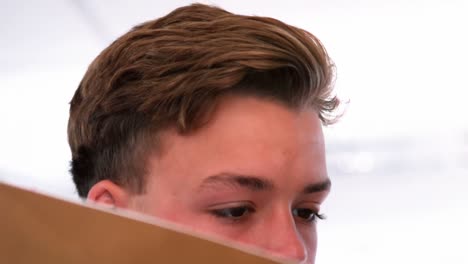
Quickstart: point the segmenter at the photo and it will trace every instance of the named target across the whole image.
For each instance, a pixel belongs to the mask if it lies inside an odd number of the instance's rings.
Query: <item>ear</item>
[[[125,189],[116,184],[109,180],[102,180],[93,186],[88,193],[87,199],[95,202],[101,204],[108,205],[112,207],[127,208],[129,204],[130,195]]]

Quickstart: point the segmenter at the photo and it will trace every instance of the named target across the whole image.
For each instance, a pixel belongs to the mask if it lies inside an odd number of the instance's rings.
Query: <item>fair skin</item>
[[[330,185],[325,164],[324,140],[320,121],[316,112],[308,108],[300,110],[292,109],[270,100],[241,96],[230,96],[222,99],[210,120],[207,124],[189,135],[181,135],[170,129],[160,135],[162,144],[160,153],[150,157],[148,167],[149,174],[145,193],[140,195],[131,195],[123,189],[109,181],[102,181],[93,186],[88,195],[88,199],[121,207],[129,208],[188,226],[197,231],[217,235],[243,243],[259,247],[276,256],[297,260],[306,263],[314,263],[317,243],[316,223],[321,205],[328,194]]]

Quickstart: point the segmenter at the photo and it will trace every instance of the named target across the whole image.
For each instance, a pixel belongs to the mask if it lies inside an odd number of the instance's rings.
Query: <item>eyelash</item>
[[[255,208],[251,206],[233,206],[235,207],[230,207],[211,210],[211,213],[216,217],[230,220],[236,222],[243,220],[247,217],[246,214],[251,214],[255,212]],[[326,219],[326,216],[308,208],[297,208],[292,211],[294,216],[299,218],[306,223],[311,223],[315,222],[319,219],[322,220]],[[309,215],[306,220],[298,215],[301,213],[296,210],[306,210]]]
[[[319,220],[325,220],[326,218],[327,217],[323,214],[318,213],[311,209],[307,208],[297,208],[293,210],[293,215],[299,217],[300,217],[299,215],[300,213],[296,210],[307,210],[309,215],[310,216],[306,219],[305,219],[301,217],[304,222],[309,223],[316,222]]]
[[[255,212],[255,208],[251,206],[247,206],[245,205],[243,206],[236,206],[211,210],[211,213],[215,216],[221,218],[230,220],[236,222],[240,221],[245,219],[246,215],[247,214],[251,214]],[[238,213],[242,213],[241,214],[240,216],[234,216],[238,214]]]

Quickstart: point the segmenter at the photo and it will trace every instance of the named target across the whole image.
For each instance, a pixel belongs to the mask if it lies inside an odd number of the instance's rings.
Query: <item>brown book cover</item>
[[[285,261],[268,257],[259,250],[233,243],[224,240],[195,233],[186,228],[167,222],[125,210],[113,210],[94,205],[71,202],[32,192],[8,185],[0,182],[0,263],[4,264],[37,263],[75,263],[79,264],[94,263],[110,263],[114,264],[125,263],[227,263],[252,263],[261,264],[288,263]]]

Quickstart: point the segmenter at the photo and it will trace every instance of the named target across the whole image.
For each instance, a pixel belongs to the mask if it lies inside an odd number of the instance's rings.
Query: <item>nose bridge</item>
[[[301,262],[306,260],[309,255],[302,237],[296,228],[296,224],[292,215],[289,211],[285,212],[284,211],[273,216],[270,221],[264,225],[266,237],[264,248],[272,254],[282,258],[286,258],[296,260]]]

